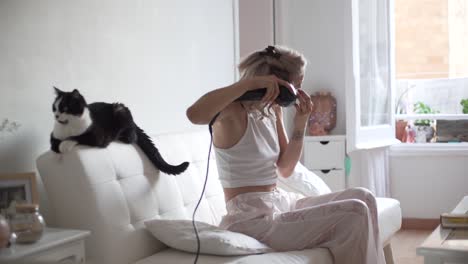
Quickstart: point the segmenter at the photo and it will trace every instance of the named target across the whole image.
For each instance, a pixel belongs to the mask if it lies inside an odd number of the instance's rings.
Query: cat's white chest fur
[[[62,113],[61,120],[67,120],[67,123],[65,124],[60,123],[56,120],[54,124],[53,135],[56,138],[60,140],[64,140],[68,138],[73,136],[77,136],[82,134],[91,126],[92,122],[89,111],[86,107],[81,116],[77,116],[65,114]]]

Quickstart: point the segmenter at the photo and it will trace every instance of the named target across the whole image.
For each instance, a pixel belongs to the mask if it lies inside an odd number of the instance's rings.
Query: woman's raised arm
[[[247,79],[243,79],[229,86],[210,91],[201,97],[191,106],[187,109],[186,114],[189,120],[194,124],[208,124],[216,114],[220,112],[235,100],[247,91],[262,88],[267,88],[267,91],[261,101],[266,104],[272,104],[279,94],[279,84],[288,85],[290,84],[272,75],[267,76],[258,76]],[[222,114],[218,119],[222,120]]]

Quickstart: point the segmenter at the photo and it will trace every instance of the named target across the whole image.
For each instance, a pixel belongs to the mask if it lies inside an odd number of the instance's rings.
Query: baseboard
[[[403,218],[402,221],[402,225],[401,229],[408,229],[427,230],[434,230],[440,223],[440,219],[432,219],[412,218]]]

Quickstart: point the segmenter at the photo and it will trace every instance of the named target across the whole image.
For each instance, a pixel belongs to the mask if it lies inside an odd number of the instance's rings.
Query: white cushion
[[[228,231],[206,223],[195,221],[200,241],[200,254],[206,254],[232,256],[233,255],[243,255],[264,253],[273,251],[272,249],[252,237],[239,233]],[[192,222],[191,220],[174,220],[154,219],[145,221],[146,228],[160,241],[173,248],[188,252],[197,253],[197,241]]]
[[[332,191],[323,180],[318,176],[304,166],[300,162],[296,166],[292,175],[286,178],[282,177],[278,177],[279,181],[278,182],[279,187],[287,191],[299,193],[305,196],[316,196],[329,193]]]

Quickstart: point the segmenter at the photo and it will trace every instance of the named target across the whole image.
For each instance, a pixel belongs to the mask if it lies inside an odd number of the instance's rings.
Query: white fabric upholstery
[[[37,158],[37,167],[46,189],[51,210],[54,214],[54,224],[58,227],[92,230],[92,234],[86,241],[86,257],[100,264],[155,263],[179,263],[178,260],[192,259],[193,255],[170,249],[153,237],[145,228],[143,222],[150,219],[191,219],[192,213],[201,192],[205,176],[209,142],[209,134],[207,130],[157,135],[153,139],[161,154],[169,163],[178,164],[184,161],[192,162],[186,172],[178,176],[167,175],[156,170],[138,147],[116,142],[104,149],[78,146],[69,153],[61,155],[48,151]],[[202,256],[200,263],[220,263],[238,260],[243,263],[290,263],[331,263],[331,257],[327,250],[314,249],[297,252],[271,253],[256,256],[228,257]],[[225,213],[224,197],[217,173],[214,155],[212,155],[207,189],[196,216],[196,220],[217,225]],[[401,221],[401,210],[398,202],[392,199],[378,200],[382,237],[392,236],[399,228]]]
[[[401,228],[402,220],[402,216],[401,209],[399,201],[391,198],[376,197],[379,217],[379,222],[380,234],[381,240],[385,242],[389,242],[392,236]]]

